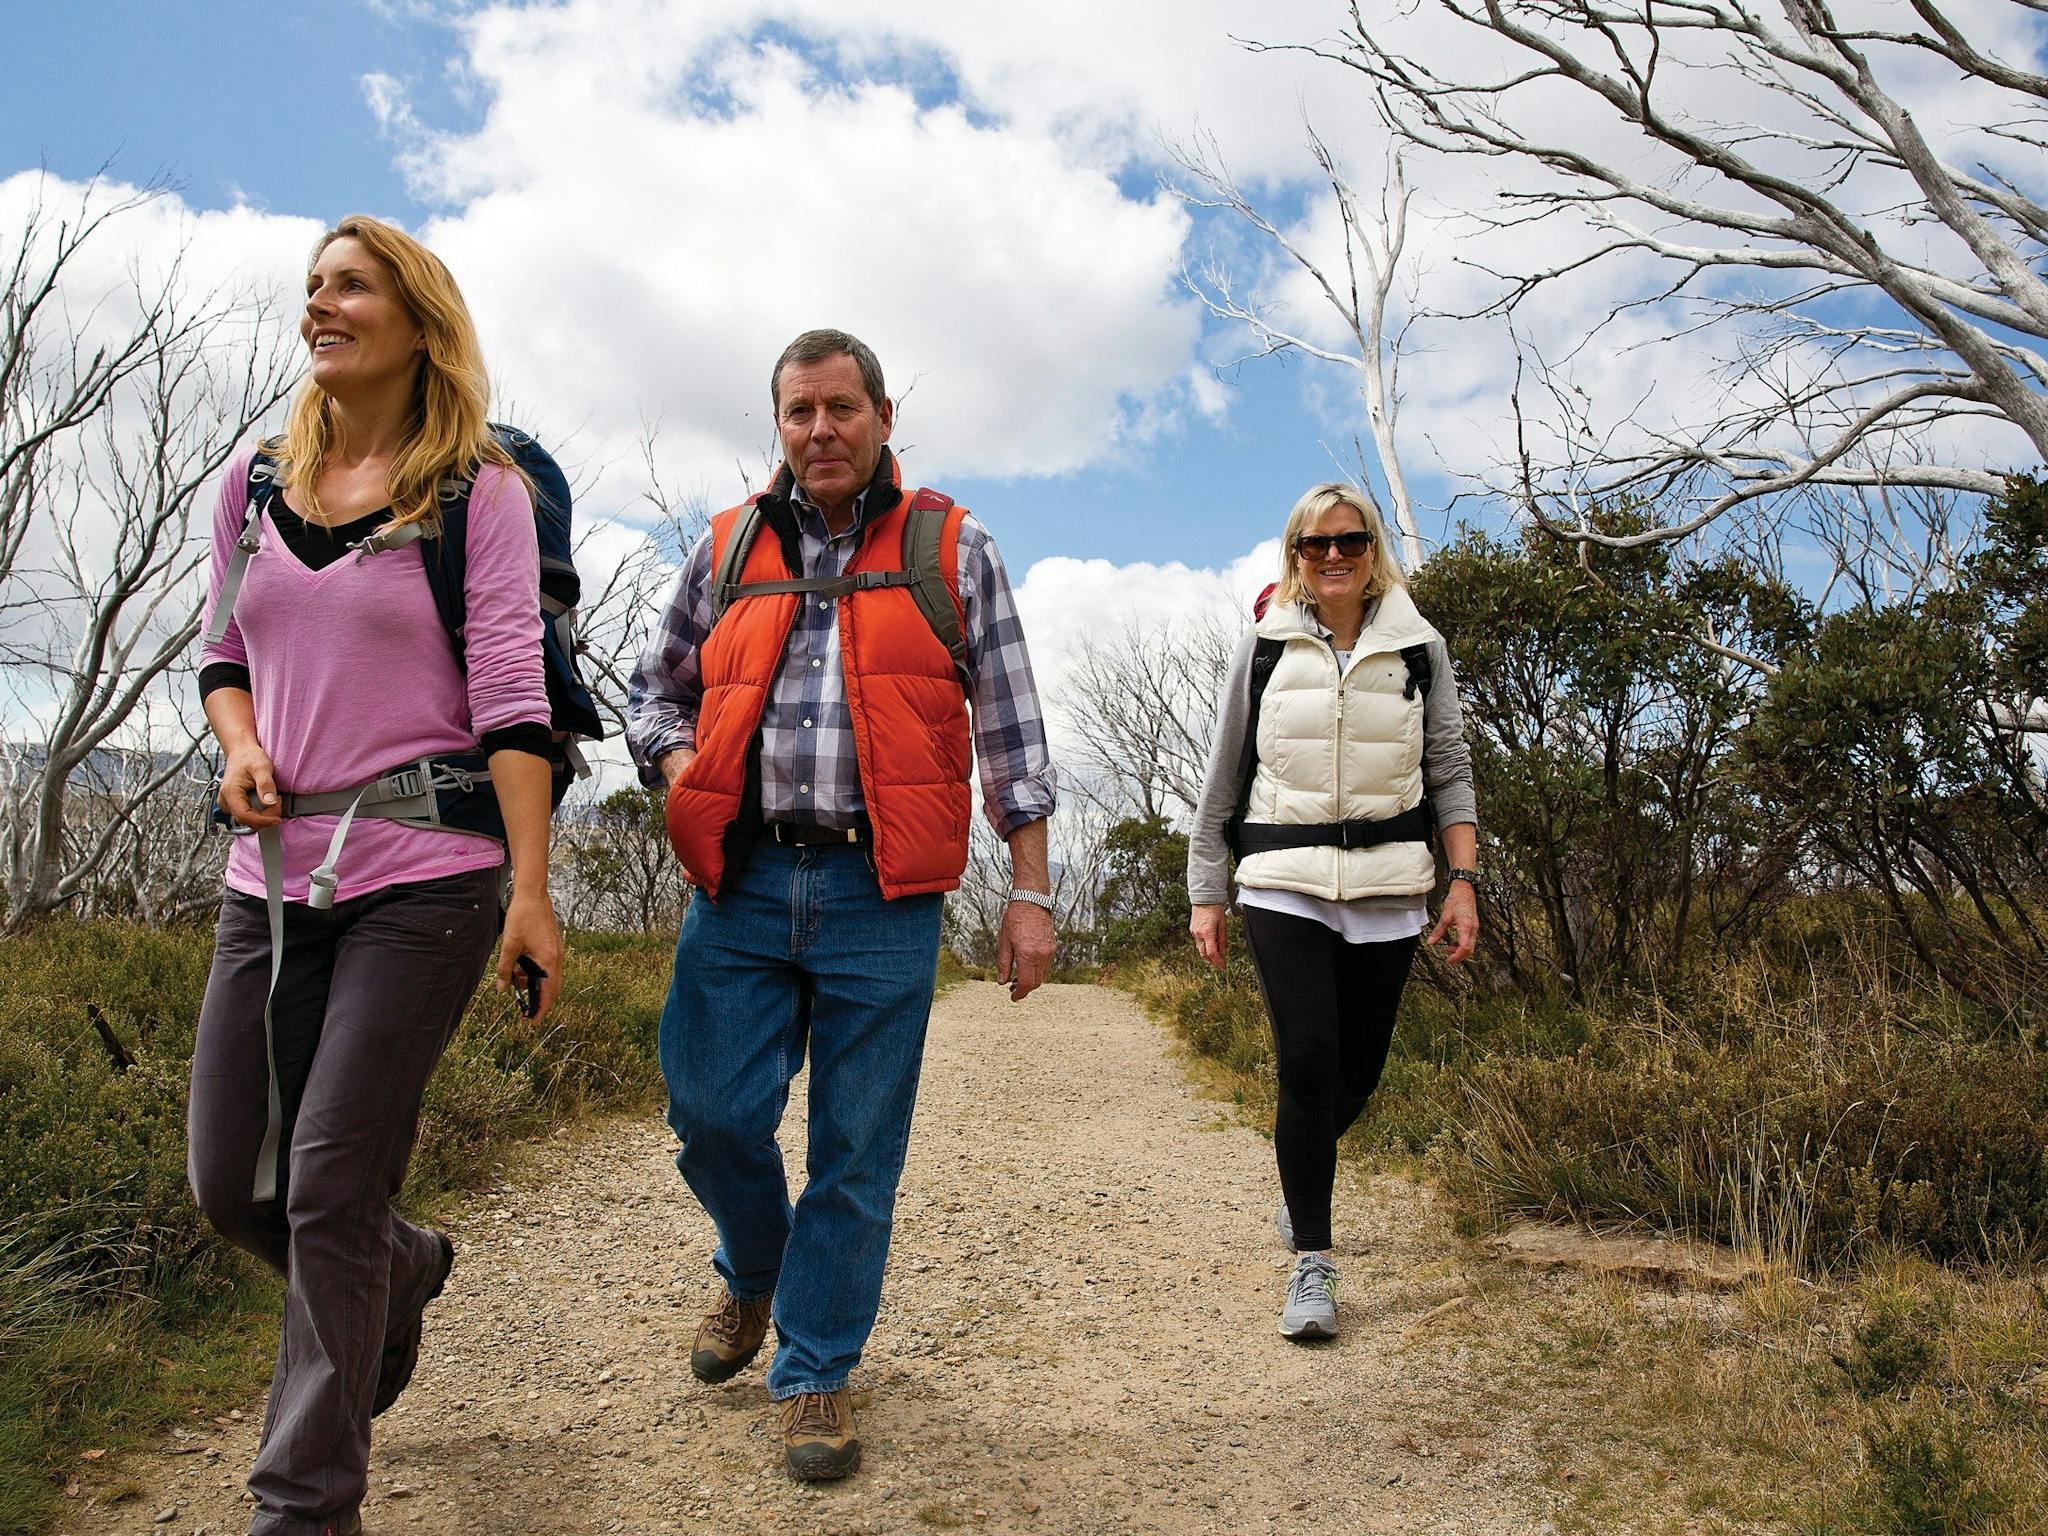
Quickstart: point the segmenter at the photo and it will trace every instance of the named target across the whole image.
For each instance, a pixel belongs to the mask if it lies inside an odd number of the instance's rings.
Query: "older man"
[[[1044,980],[1054,952],[1045,822],[1055,806],[1054,777],[1021,629],[1004,570],[988,532],[942,495],[903,486],[887,445],[894,413],[875,354],[850,334],[825,329],[798,336],[776,362],[770,389],[784,460],[768,491],[719,515],[688,557],[662,625],[632,678],[629,743],[647,783],[667,781],[669,835],[700,894],[684,920],[659,1040],[681,1173],[719,1230],[713,1261],[726,1293],[698,1330],[690,1363],[700,1381],[724,1382],[760,1350],[771,1315],[780,1340],[768,1377],[792,1474],[813,1481],[853,1471],[861,1452],[845,1385],[876,1317],[934,984],[943,898],[965,869],[971,811],[969,709],[987,816],[1009,845],[1014,886],[999,938],[997,970],[1019,1000]],[[775,1133],[807,1045],[811,1061],[807,1186],[792,1210]]]

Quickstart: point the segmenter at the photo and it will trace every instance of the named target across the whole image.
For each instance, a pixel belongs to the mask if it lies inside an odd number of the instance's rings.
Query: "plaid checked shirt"
[[[1000,836],[1053,813],[1057,785],[1023,634],[1005,570],[991,535],[969,514],[959,528],[958,585],[973,686],[969,698],[985,814]],[[764,818],[837,828],[853,825],[865,810],[841,664],[837,601],[805,594],[762,717],[762,807]],[[702,690],[701,648],[712,626],[712,538],[707,532],[687,556],[674,594],[629,683],[627,740],[644,784],[662,783],[657,761],[672,749],[692,747]],[[797,491],[790,499],[798,520],[803,578],[842,575],[858,550],[866,519],[865,494],[847,531],[831,536],[821,513]]]

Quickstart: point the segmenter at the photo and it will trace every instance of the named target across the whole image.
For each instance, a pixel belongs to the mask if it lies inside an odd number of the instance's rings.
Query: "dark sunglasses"
[[[1326,558],[1334,545],[1337,551],[1346,558],[1359,558],[1371,548],[1373,541],[1372,535],[1364,531],[1350,531],[1335,535],[1312,534],[1298,535],[1294,542],[1295,551],[1300,557],[1313,561]]]

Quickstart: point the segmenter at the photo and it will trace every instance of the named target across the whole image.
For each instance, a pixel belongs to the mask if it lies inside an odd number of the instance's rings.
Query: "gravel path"
[[[673,1171],[673,1138],[658,1120],[609,1121],[559,1136],[519,1157],[506,1182],[454,1218],[459,1265],[429,1317],[424,1355],[412,1390],[378,1425],[367,1533],[910,1532],[951,1529],[1062,1533],[1396,1532],[1448,1536],[1546,1532],[1543,1457],[1520,1423],[1513,1385],[1464,1302],[1467,1261],[1420,1189],[1392,1180],[1340,1191],[1342,1338],[1320,1347],[1289,1345],[1274,1327],[1289,1262],[1269,1224],[1277,1186],[1268,1143],[1192,1093],[1160,1030],[1120,993],[1058,985],[1017,1006],[996,985],[973,983],[949,991],[936,1008],[882,1314],[854,1383],[867,1464],[843,1484],[812,1490],[786,1479],[758,1364],[719,1389],[695,1384],[681,1358],[714,1291],[711,1229]],[[126,1468],[141,1496],[78,1509],[59,1529],[242,1536],[258,1402]],[[784,1135],[794,1169],[802,1165],[801,1082]]]

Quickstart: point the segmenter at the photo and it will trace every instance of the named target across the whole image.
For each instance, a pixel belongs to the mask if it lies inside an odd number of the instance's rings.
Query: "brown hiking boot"
[[[718,1306],[704,1318],[695,1336],[689,1361],[691,1372],[701,1382],[714,1385],[729,1380],[752,1361],[762,1346],[771,1318],[772,1296],[742,1303],[726,1293]]]
[[[803,1392],[778,1402],[787,1467],[793,1476],[804,1481],[823,1481],[842,1477],[859,1467],[862,1445],[857,1437],[849,1391],[844,1388],[829,1393]]]

